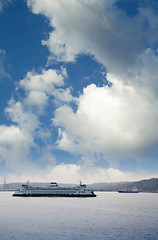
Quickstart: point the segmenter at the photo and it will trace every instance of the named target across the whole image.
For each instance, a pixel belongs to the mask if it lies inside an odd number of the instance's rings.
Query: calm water
[[[158,240],[158,194],[143,193],[135,194],[103,193],[97,193],[97,198],[17,198],[13,198],[11,192],[0,192],[0,240],[64,240],[88,240],[86,239],[95,240],[111,240],[115,239],[128,240],[140,240],[144,239],[151,240]]]

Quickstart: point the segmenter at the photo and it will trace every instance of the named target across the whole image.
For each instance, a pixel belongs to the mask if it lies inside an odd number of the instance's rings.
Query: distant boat
[[[66,188],[67,187],[59,187],[57,183],[56,182],[52,182],[48,187],[34,187],[29,185],[29,183],[25,184],[24,183],[20,189],[15,191],[13,195],[15,197],[54,197],[52,196],[61,197],[96,197],[96,195],[93,191],[89,190],[86,189],[86,185],[81,183],[80,184],[79,186]]]
[[[136,188],[121,188],[123,189],[119,189],[118,192],[121,193],[139,193],[138,189]]]

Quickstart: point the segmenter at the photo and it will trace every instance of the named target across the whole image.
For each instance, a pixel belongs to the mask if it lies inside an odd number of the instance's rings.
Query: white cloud
[[[79,183],[79,181],[81,181],[87,183],[101,182],[112,181],[120,181],[130,179],[134,179],[135,176],[129,173],[124,173],[120,171],[117,169],[110,168],[108,169],[97,168],[95,167],[91,168],[87,168],[87,169],[79,165],[73,164],[61,164],[49,169],[47,177],[47,179],[51,179],[51,175],[57,182],[70,183]]]
[[[113,35],[116,27],[118,26],[117,19],[118,15],[115,11],[116,18],[113,19],[111,12],[110,12],[113,1],[111,1],[110,5],[108,1],[90,1],[77,1],[71,0],[65,1],[49,1],[44,2],[40,0],[39,1],[33,0],[28,0],[28,6],[31,7],[33,12],[37,14],[42,13],[47,16],[50,20],[51,24],[55,29],[50,35],[49,39],[47,41],[43,41],[43,44],[46,44],[49,48],[53,55],[55,55],[58,60],[70,61],[74,61],[76,55],[80,53],[86,53],[98,55],[97,50],[101,53],[103,49],[107,48],[106,51],[110,46],[111,44],[115,44],[119,39],[115,39],[115,42],[111,43],[111,35]],[[108,7],[108,12],[106,8],[106,7]],[[115,23],[117,26],[113,26]],[[112,24],[114,20],[114,24]]]
[[[50,70],[42,70],[41,75],[34,72],[28,72],[25,78],[21,80],[17,89],[23,88],[25,92],[25,97],[21,98],[19,101],[15,101],[12,97],[8,103],[8,107],[4,110],[8,116],[15,125],[5,126],[6,125],[1,126],[0,152],[2,158],[7,164],[7,166],[17,172],[22,169],[22,166],[29,165],[21,172],[25,172],[30,166],[30,173],[35,169],[35,164],[38,172],[40,172],[40,165],[44,166],[51,163],[53,166],[55,163],[55,158],[53,154],[52,147],[49,142],[52,137],[53,138],[52,134],[50,130],[48,131],[49,126],[47,126],[40,121],[40,116],[42,116],[47,105],[53,101],[48,102],[49,98],[53,99],[59,103],[68,102],[74,99],[71,94],[70,88],[64,88],[64,78],[68,78],[66,70],[67,69],[61,68],[61,71],[49,69]],[[31,151],[37,152],[35,157],[37,162],[36,164],[32,162],[33,155],[32,155]],[[40,138],[40,143],[38,146],[38,141]]]
[[[108,72],[107,78],[112,84],[111,88],[107,86],[97,87],[94,83],[87,86],[78,98],[74,98],[71,93],[71,87],[65,87],[64,78],[68,77],[65,67],[59,71],[51,69],[40,71],[42,73],[28,72],[25,78],[20,81],[19,87],[25,91],[25,97],[19,101],[11,99],[6,110],[11,119],[18,126],[1,126],[0,150],[3,158],[13,169],[26,163],[30,163],[28,157],[32,147],[36,147],[34,143],[37,137],[42,139],[45,145],[51,136],[47,129],[41,129],[40,116],[52,100],[59,106],[53,119],[54,126],[59,127],[59,137],[56,145],[61,149],[83,156],[84,166],[95,162],[94,155],[102,154],[107,161],[114,167],[120,158],[131,156],[138,159],[150,158],[158,143],[158,135],[157,126],[158,116],[157,109],[158,105],[157,98],[157,51],[153,51],[151,47],[155,42],[158,22],[157,17],[150,9],[140,8],[137,16],[130,18],[121,10],[113,6],[114,1],[96,0],[28,0],[28,5],[34,13],[47,15],[54,30],[50,33],[48,41],[42,40],[43,44],[47,45],[51,53],[50,58],[54,58],[59,61],[74,61],[79,54],[89,54],[105,66]],[[42,155],[39,161],[44,161],[44,155],[48,160],[48,170],[47,178],[53,176],[57,181],[76,182],[80,179],[91,182],[104,181],[129,180],[131,176],[113,168],[106,170],[99,168],[84,169],[80,166],[64,164],[52,167],[55,163],[55,159],[52,153],[52,146],[42,149]],[[69,105],[72,100],[79,104],[76,113]],[[36,180],[39,175],[44,177],[45,171],[39,170],[35,176]],[[150,47],[144,51],[146,45]],[[148,21],[148,26],[144,24]]]
[[[69,102],[73,100],[71,93],[71,88],[64,88],[64,78],[68,78],[67,73],[65,68],[61,68],[61,71],[56,70],[52,69],[46,70],[42,70],[42,74],[38,74],[33,72],[28,72],[26,76],[23,80],[20,81],[20,86],[25,90],[27,94],[26,101],[28,104],[33,105],[40,106],[42,109],[42,106],[47,105],[48,99],[49,97],[53,96],[57,101],[62,102]],[[40,101],[38,103],[38,101],[40,97]]]
[[[63,86],[64,84],[63,78],[62,74],[58,73],[56,70],[50,69],[48,70],[42,70],[42,72],[43,73],[39,74],[32,72],[28,72],[26,76],[23,80],[20,81],[20,86],[24,88],[27,91],[35,90],[38,91],[42,91],[48,94],[52,94],[54,90],[55,86]]]
[[[61,104],[62,102],[65,103],[70,103],[71,101],[75,101],[75,97],[74,99],[71,93],[71,88],[67,88],[65,89],[59,88],[61,89],[56,89],[54,92],[54,98],[55,98],[54,102]]]
[[[39,91],[32,90],[34,91],[30,91],[28,94],[27,98],[25,100],[25,104],[29,106],[33,105],[36,106],[37,110],[38,108],[39,113],[42,113],[44,108],[48,103],[48,98],[49,98],[46,94],[46,93]]]
[[[79,181],[82,181],[83,183],[90,184],[98,182],[107,182],[132,181],[144,179],[147,175],[143,172],[132,173],[128,172],[123,172],[117,169],[113,168],[106,169],[98,168],[84,169],[81,165],[71,164],[61,164],[54,166],[49,166],[44,172],[43,170],[35,171],[34,174],[30,173],[24,173],[20,175],[8,174],[7,177],[7,181],[10,182],[18,182],[19,180],[24,182],[28,180],[29,178],[30,182],[50,182],[55,181],[59,183],[68,183],[79,184]],[[147,176],[149,177],[153,177],[149,175]]]
[[[68,1],[57,0],[44,2],[41,0],[27,0],[28,5],[35,14],[44,14],[49,20],[54,29],[50,34],[49,39],[42,42],[48,46],[53,58],[59,61],[74,61],[79,54],[89,54],[105,66],[109,74],[107,78],[112,82],[112,87],[97,87],[93,84],[86,87],[78,99],[78,110],[74,113],[70,106],[66,105],[59,107],[55,112],[54,123],[59,129],[59,138],[57,142],[59,148],[75,153],[88,155],[86,154],[102,153],[107,160],[114,164],[121,156],[132,156],[139,159],[151,157],[152,150],[155,150],[158,142],[156,123],[158,119],[157,112],[157,59],[157,50],[152,50],[151,48],[157,40],[158,20],[156,14],[150,4],[139,7],[137,15],[130,17],[122,10],[118,8],[114,5],[116,1],[98,1],[66,0]],[[150,47],[145,50],[146,46]]]
[[[14,169],[15,172],[23,171],[24,172],[32,172],[33,169],[35,169],[32,163],[28,160],[27,156],[29,152],[31,145],[32,147],[34,146],[34,142],[32,137],[27,131],[21,130],[21,129],[17,127],[12,125],[10,126],[1,125],[0,128],[0,160],[4,160],[6,163],[7,167],[11,168],[9,169]]]
[[[157,98],[158,84],[158,67],[157,69],[158,63],[158,49],[154,49],[148,48],[144,50],[144,51],[139,57],[137,61],[137,63],[135,67],[131,69],[132,72],[135,77],[135,79],[133,76],[133,83],[132,83],[132,79],[130,78],[125,82],[129,82],[129,84],[132,84],[136,87],[142,88],[145,92],[150,92],[150,97],[153,98],[151,97]]]
[[[112,164],[114,164],[123,156],[129,157],[130,156],[138,158],[136,159],[148,158],[158,143],[158,133],[157,128],[158,114],[157,109],[158,105],[158,101],[153,99],[146,92],[146,94],[140,89],[136,89],[131,86],[124,86],[116,77],[109,75],[108,79],[113,83],[112,87],[104,86],[106,87],[97,87],[96,85],[92,84],[84,88],[83,94],[80,95],[78,101],[78,108],[75,113],[69,106],[62,106],[55,111],[55,116],[53,120],[54,124],[60,128],[59,139],[57,143],[60,149],[84,155],[103,154],[105,158]]]
[[[39,124],[38,117],[37,115],[24,109],[23,103],[19,101],[17,102],[15,102],[12,98],[9,102],[9,106],[6,108],[6,112],[12,120],[13,122],[18,124],[20,128],[26,130],[28,132],[34,132],[35,129],[39,128]]]
[[[139,7],[138,14],[132,18],[127,16],[125,12],[118,8],[113,4],[118,1],[105,1],[101,0],[99,1],[95,0],[91,1],[73,0],[69,0],[65,1],[61,0],[47,1],[38,0],[27,0],[28,5],[35,14],[43,14],[48,17],[53,28],[53,30],[50,34],[48,40],[43,40],[43,44],[47,45],[52,55],[52,57],[59,61],[74,61],[78,54],[90,54],[105,66],[108,72],[122,76],[127,76],[130,68],[135,65],[136,59],[142,52],[146,46],[152,46],[157,40],[158,20],[156,14],[149,3],[147,7]]]

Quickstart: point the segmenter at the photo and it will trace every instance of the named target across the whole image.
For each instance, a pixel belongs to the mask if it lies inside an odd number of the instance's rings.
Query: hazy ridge
[[[90,189],[97,191],[117,191],[121,188],[128,187],[137,187],[140,192],[158,192],[158,178],[150,178],[152,179],[147,179],[138,181],[126,182],[112,182],[110,183],[104,182],[89,184],[86,186]],[[17,183],[12,183],[0,184],[0,191],[8,191],[15,190],[21,187],[21,184],[23,184],[23,182],[15,182]],[[32,182],[31,185],[36,186],[48,186],[49,184],[48,182],[42,183]],[[68,187],[71,186],[76,186],[76,184],[69,184],[59,183],[60,186]]]

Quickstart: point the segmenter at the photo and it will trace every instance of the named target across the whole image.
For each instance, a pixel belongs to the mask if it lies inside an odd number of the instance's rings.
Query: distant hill
[[[93,190],[98,191],[117,191],[121,188],[126,188],[124,187],[130,188],[137,187],[140,192],[158,192],[158,178],[150,178],[152,179],[147,179],[138,181],[128,182],[122,182],[104,183],[97,183],[89,185]]]
[[[121,188],[129,187],[127,188],[137,187],[140,192],[157,192],[158,194],[158,178],[150,178],[152,179],[147,179],[138,181],[128,182],[118,182],[106,183],[106,182],[90,184],[89,183],[88,188],[97,191],[117,191]],[[19,188],[20,188],[23,183],[19,182],[20,183],[13,183],[5,184],[0,184],[0,191],[4,191],[2,190],[9,191],[13,191]],[[30,183],[31,185],[36,186],[47,186],[50,184],[48,183]],[[58,184],[66,187],[70,186],[74,186],[77,184]]]

